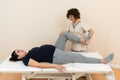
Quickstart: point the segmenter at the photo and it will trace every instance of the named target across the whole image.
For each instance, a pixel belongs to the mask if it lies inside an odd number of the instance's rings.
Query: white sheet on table
[[[52,68],[42,69],[44,68],[37,68],[25,66],[22,61],[19,61],[15,62],[9,61],[10,56],[8,56],[0,65],[0,72],[21,72],[19,73],[26,72],[32,72],[47,73],[52,73],[56,72],[54,73],[58,72],[56,69]],[[98,64],[84,63],[71,63],[67,64],[62,65],[66,67],[66,72],[64,73],[69,73],[78,72],[85,73],[83,72],[88,73],[94,73],[99,72],[97,73],[101,72],[106,73],[104,72],[108,73],[106,72],[111,72],[112,70],[109,65],[105,64]],[[87,53],[79,53],[87,57],[91,57],[102,58],[102,56],[97,52],[91,52]]]

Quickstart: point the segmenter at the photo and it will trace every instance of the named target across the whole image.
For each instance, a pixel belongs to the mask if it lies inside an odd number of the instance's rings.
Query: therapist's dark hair
[[[80,14],[79,10],[75,8],[72,8],[68,10],[67,13],[66,17],[69,18],[70,15],[72,15],[76,18],[74,19],[80,19]]]
[[[18,55],[16,54],[15,50],[14,50],[11,55],[11,58],[8,60],[13,61],[20,61],[22,59],[18,59]]]

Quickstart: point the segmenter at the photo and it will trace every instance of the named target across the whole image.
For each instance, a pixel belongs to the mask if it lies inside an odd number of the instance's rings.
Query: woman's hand
[[[66,68],[65,67],[61,65],[55,64],[55,68],[59,71],[62,72],[66,71]]]

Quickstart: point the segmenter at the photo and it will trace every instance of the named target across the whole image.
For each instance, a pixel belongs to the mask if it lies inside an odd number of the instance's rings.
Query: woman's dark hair
[[[72,8],[68,10],[67,13],[66,17],[69,18],[69,15],[73,15],[75,18],[76,19],[80,19],[80,14],[79,10],[75,8]]]
[[[11,55],[11,58],[8,60],[13,61],[18,61],[22,59],[18,59],[18,55],[14,52],[16,51],[14,50]]]

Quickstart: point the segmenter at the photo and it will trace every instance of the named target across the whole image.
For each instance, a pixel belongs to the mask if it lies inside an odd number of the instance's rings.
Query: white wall
[[[44,43],[45,44],[47,43],[54,44],[58,36],[60,31],[65,30],[67,27],[68,21],[66,18],[66,14],[67,10],[74,7],[79,9],[81,13],[82,20],[90,25],[94,28],[95,32],[94,38],[93,39],[89,46],[90,47],[90,51],[98,51],[104,56],[108,55],[109,53],[113,52],[115,53],[115,57],[111,64],[114,64],[120,66],[119,55],[120,57],[120,38],[119,34],[120,34],[119,28],[120,24],[119,19],[120,21],[120,15],[119,17],[120,12],[119,5],[120,1],[118,0],[0,0],[0,50],[0,60],[2,60],[14,50],[19,48],[21,49],[28,50],[35,46],[39,46]]]

